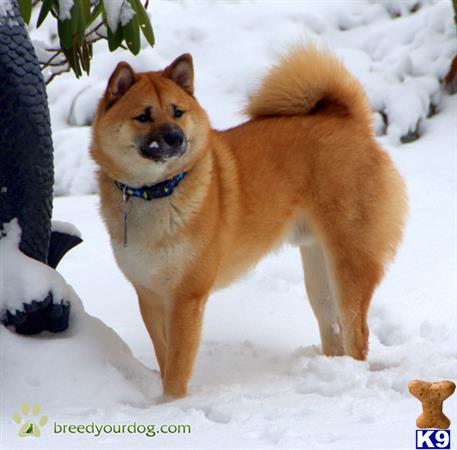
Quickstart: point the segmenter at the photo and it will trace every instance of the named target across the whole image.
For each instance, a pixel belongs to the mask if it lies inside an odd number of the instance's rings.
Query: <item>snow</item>
[[[0,447],[11,449],[29,446],[46,449],[87,448],[107,449],[130,448],[297,448],[334,450],[415,449],[415,420],[421,411],[420,403],[406,390],[410,379],[440,380],[457,378],[457,201],[457,101],[443,92],[438,82],[444,75],[457,48],[450,1],[397,1],[307,2],[150,2],[157,47],[144,49],[137,58],[121,50],[110,55],[103,45],[95,45],[91,76],[76,80],[70,75],[59,76],[49,87],[56,165],[56,192],[63,197],[55,199],[54,218],[75,223],[85,241],[65,256],[58,269],[84,302],[68,287],[72,303],[71,324],[66,332],[56,335],[45,333],[33,338],[20,336],[0,327]],[[255,270],[230,287],[211,296],[206,309],[202,342],[187,398],[169,403],[161,403],[161,384],[152,346],[143,324],[133,290],[116,266],[98,209],[99,200],[95,193],[94,166],[88,157],[91,118],[108,76],[118,61],[125,59],[138,70],[160,69],[186,50],[192,52],[196,69],[196,95],[217,127],[232,126],[244,119],[239,112],[266,68],[293,43],[306,36],[326,41],[364,85],[374,111],[377,134],[407,182],[411,209],[403,243],[396,259],[376,293],[369,313],[370,351],[366,362],[358,362],[346,357],[328,358],[321,355],[318,327],[306,298],[299,252],[289,246],[263,260]],[[190,424],[192,433],[148,437],[143,434],[62,435],[52,433],[52,423],[141,424]],[[42,428],[42,437],[36,440],[20,438],[11,417],[23,402],[39,403],[51,422]],[[445,401],[444,412],[451,418],[451,440],[456,436],[457,394]],[[400,137],[415,129],[418,120],[421,137],[413,143],[398,145]],[[0,239],[0,246],[17,247],[11,237]],[[46,33],[40,29],[32,34],[46,41]],[[431,102],[438,112],[427,118]],[[8,267],[22,266],[8,258]],[[419,6],[417,12],[409,12],[414,3]]]
[[[407,14],[413,8],[421,4],[414,0],[376,0],[372,2],[375,3],[381,4],[384,6],[391,16],[396,17],[401,16]]]
[[[81,238],[81,234],[77,227],[72,224],[68,222],[60,221],[56,220],[52,220],[52,224],[51,225],[52,231],[58,232]]]
[[[72,10],[74,4],[74,0],[59,0],[59,20],[63,21],[66,20],[71,19],[71,8]]]
[[[116,33],[115,32],[120,21],[120,16],[123,3],[124,0],[103,0],[108,25],[112,33]]]
[[[34,300],[41,301],[51,292],[55,304],[68,299],[68,286],[61,275],[46,265],[27,256],[19,250],[21,231],[16,219],[13,220],[3,226],[3,230],[0,234],[0,287],[0,317],[8,310],[13,313],[17,311],[24,311],[23,303],[30,303]]]
[[[13,11],[13,6],[11,2],[11,0],[0,0],[0,25],[7,23],[8,26],[13,27],[18,25],[18,22],[14,19],[11,18]]]
[[[106,13],[107,21],[110,29],[114,34],[119,24],[126,27],[136,13],[128,1],[129,0],[103,0],[104,6]]]
[[[0,2],[0,18],[6,17],[11,10],[12,9],[12,5],[10,0],[2,0],[2,2]]]
[[[127,26],[132,19],[135,15],[136,13],[128,1],[124,1],[122,5],[120,16],[120,22],[123,27]]]

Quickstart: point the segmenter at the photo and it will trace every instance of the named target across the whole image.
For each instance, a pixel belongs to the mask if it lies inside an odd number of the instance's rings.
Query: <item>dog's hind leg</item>
[[[345,239],[338,239],[334,244],[335,248],[329,252],[326,259],[328,271],[332,280],[331,284],[334,291],[345,354],[349,355],[358,360],[363,360],[367,357],[369,332],[367,318],[369,305],[375,289],[383,276],[384,268],[382,260],[376,259],[375,255],[368,253],[352,243],[350,238]]]
[[[342,339],[335,296],[332,290],[323,251],[320,245],[316,241],[309,245],[304,245],[300,247],[301,254],[305,276],[305,284],[308,298],[319,325],[323,353],[328,356],[340,356],[344,354],[343,340]]]

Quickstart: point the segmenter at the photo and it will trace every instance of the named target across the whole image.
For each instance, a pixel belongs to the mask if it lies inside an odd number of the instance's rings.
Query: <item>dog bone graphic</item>
[[[449,418],[445,416],[442,410],[444,400],[454,393],[456,386],[452,381],[429,382],[418,380],[413,380],[408,385],[409,392],[421,402],[422,404],[423,413],[417,418],[416,422],[417,428],[433,428],[444,429],[449,428],[450,424]]]

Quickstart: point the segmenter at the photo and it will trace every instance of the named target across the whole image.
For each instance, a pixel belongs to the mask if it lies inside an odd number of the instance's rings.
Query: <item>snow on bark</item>
[[[12,9],[11,1],[9,0],[4,0],[0,1],[0,20],[8,15],[8,14]]]
[[[52,220],[52,231],[58,232],[81,238],[81,234],[77,227],[72,224],[72,223],[61,221],[56,220]]]
[[[44,264],[27,256],[19,250],[19,246],[21,235],[21,229],[16,219],[13,220],[3,226],[3,229],[0,234],[0,287],[0,314],[6,310],[13,311],[24,311],[24,303],[28,303],[34,300],[39,301],[43,299],[51,292],[55,303],[59,302],[63,299],[69,297],[68,292],[69,287],[62,276],[56,271]]]
[[[18,25],[17,21],[14,19],[14,15],[13,6],[11,2],[11,0],[0,0],[0,25],[5,23],[9,26],[12,27]]]

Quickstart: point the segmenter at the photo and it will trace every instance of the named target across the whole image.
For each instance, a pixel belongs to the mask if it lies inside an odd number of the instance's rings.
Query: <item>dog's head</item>
[[[104,95],[99,104],[93,127],[93,142],[91,150],[92,156],[99,166],[112,178],[133,186],[153,184],[189,169],[203,152],[207,142],[210,126],[207,116],[193,96],[193,70],[192,59],[189,54],[183,54],[161,72],[136,73],[126,62],[119,63],[110,78]]]

